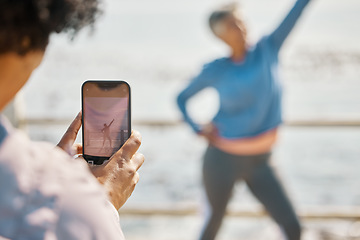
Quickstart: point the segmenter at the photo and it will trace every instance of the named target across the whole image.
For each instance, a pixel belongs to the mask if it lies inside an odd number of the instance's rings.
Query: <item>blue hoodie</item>
[[[205,88],[212,87],[218,92],[220,100],[220,107],[218,112],[212,121],[218,129],[220,136],[229,139],[233,139],[256,136],[279,126],[282,122],[282,112],[281,105],[282,91],[278,73],[278,55],[283,43],[293,28],[304,9],[310,0],[298,0],[292,9],[277,29],[269,35],[263,37],[252,47],[247,50],[244,61],[240,63],[235,63],[229,57],[217,59],[205,65],[201,73],[191,81],[189,85],[178,95],[177,102],[185,121],[192,127],[195,132],[201,131],[200,126],[193,121],[187,112],[186,105],[187,100]]]

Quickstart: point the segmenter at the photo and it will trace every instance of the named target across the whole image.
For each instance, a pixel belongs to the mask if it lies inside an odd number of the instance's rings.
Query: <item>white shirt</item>
[[[119,239],[125,239],[121,230],[117,211],[109,201],[106,192],[89,170],[85,162],[74,160],[62,150],[46,143],[30,141],[26,135],[19,131],[6,126],[7,135],[0,145],[0,239],[40,239],[53,240],[60,239],[73,240],[102,239],[106,240]],[[0,124],[4,125],[3,119]]]

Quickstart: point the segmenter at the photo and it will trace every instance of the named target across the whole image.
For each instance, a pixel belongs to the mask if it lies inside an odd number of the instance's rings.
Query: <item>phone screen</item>
[[[130,87],[125,81],[91,81],[93,80],[84,82],[82,89],[82,102],[83,124],[83,155],[86,160],[95,164],[102,164],[104,160],[109,159],[125,142],[129,137],[131,132],[130,109]]]

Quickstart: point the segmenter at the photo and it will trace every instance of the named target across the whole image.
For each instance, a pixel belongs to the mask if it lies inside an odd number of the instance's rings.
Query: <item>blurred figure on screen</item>
[[[203,69],[178,96],[178,105],[186,122],[191,126],[196,133],[206,138],[209,144],[204,156],[203,171],[203,180],[207,198],[209,211],[200,238],[202,240],[214,240],[221,225],[223,217],[235,183],[239,180],[244,180],[253,194],[264,206],[272,218],[280,227],[287,239],[292,240],[300,240],[301,232],[301,226],[293,208],[280,182],[269,163],[272,149],[276,141],[278,129],[282,122],[281,98],[282,94],[281,84],[278,78],[278,56],[283,44],[310,0],[298,0],[280,25],[271,33],[262,37],[255,45],[250,45],[247,39],[247,28],[237,11],[236,5],[228,5],[213,12],[208,20],[212,33],[230,47],[232,56],[217,59],[205,65]],[[188,100],[202,90],[211,86],[218,92],[220,99],[220,108],[217,114],[209,124],[200,125],[193,121],[186,108],[186,104]]]
[[[108,126],[105,122],[104,125],[104,126],[102,130],[101,131],[103,134],[103,146],[101,147],[104,147],[106,142],[106,140],[108,140],[110,145],[110,148],[112,148],[112,146],[110,134],[110,128],[113,122],[114,122],[114,118],[110,123]]]

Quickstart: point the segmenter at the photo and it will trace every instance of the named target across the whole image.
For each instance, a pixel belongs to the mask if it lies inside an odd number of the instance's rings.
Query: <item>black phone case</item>
[[[108,84],[110,85],[115,83],[118,84],[126,84],[128,87],[129,91],[128,112],[128,126],[129,126],[128,130],[128,134],[127,138],[129,138],[131,134],[131,90],[130,86],[126,81],[120,80],[87,80],[82,84],[81,91],[81,97],[82,113],[84,109],[84,85],[87,83],[95,83]],[[108,161],[109,157],[97,156],[88,155],[84,154],[85,145],[84,144],[84,118],[82,114],[82,137],[83,153],[83,157],[88,163],[96,165],[100,165],[104,163],[107,159]],[[122,143],[120,147],[121,149],[121,146],[125,143]]]

